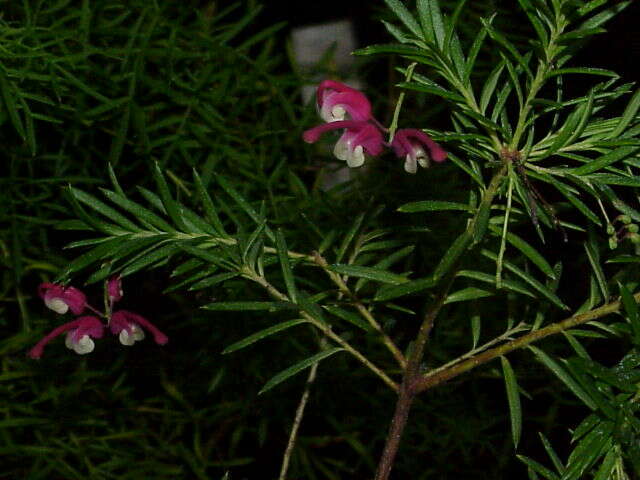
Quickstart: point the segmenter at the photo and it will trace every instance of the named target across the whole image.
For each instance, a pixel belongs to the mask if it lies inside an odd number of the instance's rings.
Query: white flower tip
[[[429,168],[430,164],[430,156],[422,148],[418,148],[414,153],[417,160],[417,161],[421,167],[425,168]]]
[[[412,158],[410,154],[408,154],[405,159],[404,168],[404,169],[407,173],[414,174],[417,172],[417,166],[416,159]]]
[[[346,111],[341,105],[336,105],[332,108],[331,113],[331,117],[332,117],[331,121],[342,121],[345,119]]]
[[[340,138],[335,144],[333,152],[337,159],[344,161],[348,161],[350,155],[349,146],[348,142],[344,141]]]
[[[420,166],[426,169],[430,167],[430,159],[427,157],[419,157],[417,160]]]
[[[51,298],[49,299],[45,299],[45,305],[50,309],[54,311],[59,314],[65,314],[69,310],[69,306],[65,302],[59,298]]]
[[[77,353],[82,355],[87,354],[93,351],[95,347],[93,340],[87,335],[82,336],[77,343],[73,343],[73,350]]]
[[[355,148],[347,158],[347,163],[349,167],[354,168],[360,167],[364,164],[365,160],[364,150],[362,145],[355,146]]]
[[[74,346],[72,338],[73,332],[69,332],[66,334],[65,341],[65,346],[69,349],[73,350],[74,348]]]
[[[135,325],[131,325],[131,334],[125,329],[121,330],[119,336],[119,340],[122,344],[126,346],[130,346],[134,345],[136,341],[144,340],[145,335],[142,329]]]

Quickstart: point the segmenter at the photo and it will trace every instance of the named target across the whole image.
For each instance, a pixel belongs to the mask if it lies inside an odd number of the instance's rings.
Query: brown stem
[[[400,443],[401,438],[408,419],[409,412],[416,394],[404,383],[401,388],[399,397],[397,401],[395,411],[387,437],[385,446],[376,473],[375,480],[386,480],[390,475]]]
[[[443,306],[454,278],[455,267],[449,275],[444,286],[431,306],[426,313],[415,341],[405,370],[398,400],[385,445],[374,480],[384,480],[388,479],[398,451],[402,434],[406,425],[410,409],[416,395],[415,384],[420,376],[420,366],[424,353],[425,346],[437,316]]]
[[[416,385],[420,378],[420,367],[424,354],[426,344],[436,319],[447,297],[462,256],[459,252],[457,259],[448,266],[447,270],[439,272],[444,278],[443,286],[431,306],[426,312],[416,338],[404,372],[402,383],[394,414],[381,458],[376,473],[375,480],[388,480],[392,468],[400,445],[401,437],[407,422],[410,409],[417,393]],[[484,193],[481,204],[476,214],[468,225],[465,232],[466,237],[464,250],[469,248],[480,213],[491,206],[507,171],[506,164],[508,160],[503,158],[504,165],[493,176],[489,185]]]

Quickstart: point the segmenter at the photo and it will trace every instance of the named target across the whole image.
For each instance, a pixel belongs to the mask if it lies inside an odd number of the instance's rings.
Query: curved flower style
[[[73,287],[64,287],[61,285],[50,283],[41,283],[38,288],[38,294],[44,301],[46,306],[57,313],[64,314],[70,309],[74,314],[78,315],[82,313],[86,306],[86,296],[79,290]]]
[[[122,284],[120,276],[115,276],[110,279],[107,283],[107,294],[110,302],[116,302],[122,299],[123,295]]]
[[[101,338],[104,330],[104,326],[99,319],[93,316],[83,316],[56,328],[43,338],[29,351],[28,355],[32,358],[37,359],[41,357],[45,346],[52,340],[63,333],[67,332],[65,345],[79,354],[87,354],[94,350],[94,343],[92,338]]]
[[[130,346],[136,342],[145,338],[144,332],[141,327],[146,328],[154,337],[156,343],[163,345],[168,342],[168,337],[150,322],[143,317],[135,313],[124,310],[120,310],[113,313],[110,320],[110,329],[113,334],[118,335],[120,341],[123,345]]]
[[[397,131],[391,144],[397,156],[405,159],[404,169],[409,173],[416,173],[418,164],[424,168],[428,168],[430,159],[436,162],[443,162],[447,157],[446,151],[426,134],[419,130],[415,129],[402,129]]]
[[[321,117],[327,122],[342,121],[346,119],[357,121],[368,121],[371,117],[371,106],[366,96],[361,92],[342,83],[330,80],[324,80],[319,85],[317,91],[317,106]]]
[[[317,141],[323,133],[333,130],[344,129],[345,131],[336,144],[334,148],[334,153],[337,158],[341,160],[346,161],[349,167],[359,167],[365,162],[365,152],[372,156],[379,155],[383,149],[383,138],[381,132],[373,125],[365,121],[335,121],[317,126],[304,132],[303,139],[309,143],[313,143]]]

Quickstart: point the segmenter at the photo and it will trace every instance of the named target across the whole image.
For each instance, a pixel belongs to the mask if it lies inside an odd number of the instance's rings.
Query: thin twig
[[[279,479],[280,480],[286,480],[286,477],[292,453],[296,443],[297,435],[304,413],[310,394],[310,388],[315,380],[319,363],[318,361],[317,363],[313,364],[308,375],[304,390],[297,408],[287,445],[283,458]]]
[[[322,268],[343,294],[350,298],[353,304],[361,315],[369,324],[381,338],[384,344],[394,357],[402,369],[406,368],[407,362],[405,357],[393,341],[383,330],[381,326],[376,320],[367,308],[350,289],[341,276],[330,270],[328,262],[319,253],[314,252],[315,263]]]
[[[330,326],[323,321],[314,317],[304,310],[300,311],[301,316],[319,329],[323,333],[347,351],[381,379],[387,385],[396,392],[399,392],[399,386],[383,371],[352,346],[345,340],[333,331]],[[273,297],[284,302],[293,303],[287,295],[281,292],[263,277],[248,269],[244,269],[242,273],[244,277],[257,283],[267,290],[268,293]]]

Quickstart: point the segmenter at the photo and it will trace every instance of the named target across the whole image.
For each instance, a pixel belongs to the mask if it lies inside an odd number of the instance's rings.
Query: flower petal
[[[362,145],[357,145],[351,153],[347,159],[347,165],[352,168],[356,168],[362,166],[365,161],[364,149]]]
[[[415,156],[410,155],[412,154],[407,154],[405,158],[404,168],[407,173],[415,174],[417,171],[417,164]]]
[[[91,339],[89,335],[83,335],[78,341],[73,344],[73,350],[77,353],[81,355],[87,354],[93,351],[95,347],[93,340]]]
[[[58,313],[65,314],[70,308],[74,314],[78,315],[82,313],[86,306],[86,297],[83,292],[73,287],[64,287],[61,285],[49,283],[43,283],[38,288],[38,292],[40,296],[44,301],[46,306]]]
[[[347,118],[358,121],[366,121],[371,119],[371,106],[369,101],[363,93],[342,83],[331,80],[324,80],[319,84],[316,97],[318,110],[322,118],[327,122],[341,121]]]
[[[53,298],[49,297],[45,297],[44,301],[46,306],[50,309],[54,311],[59,314],[65,314],[69,309],[69,307],[65,301],[60,298],[54,297]]]

